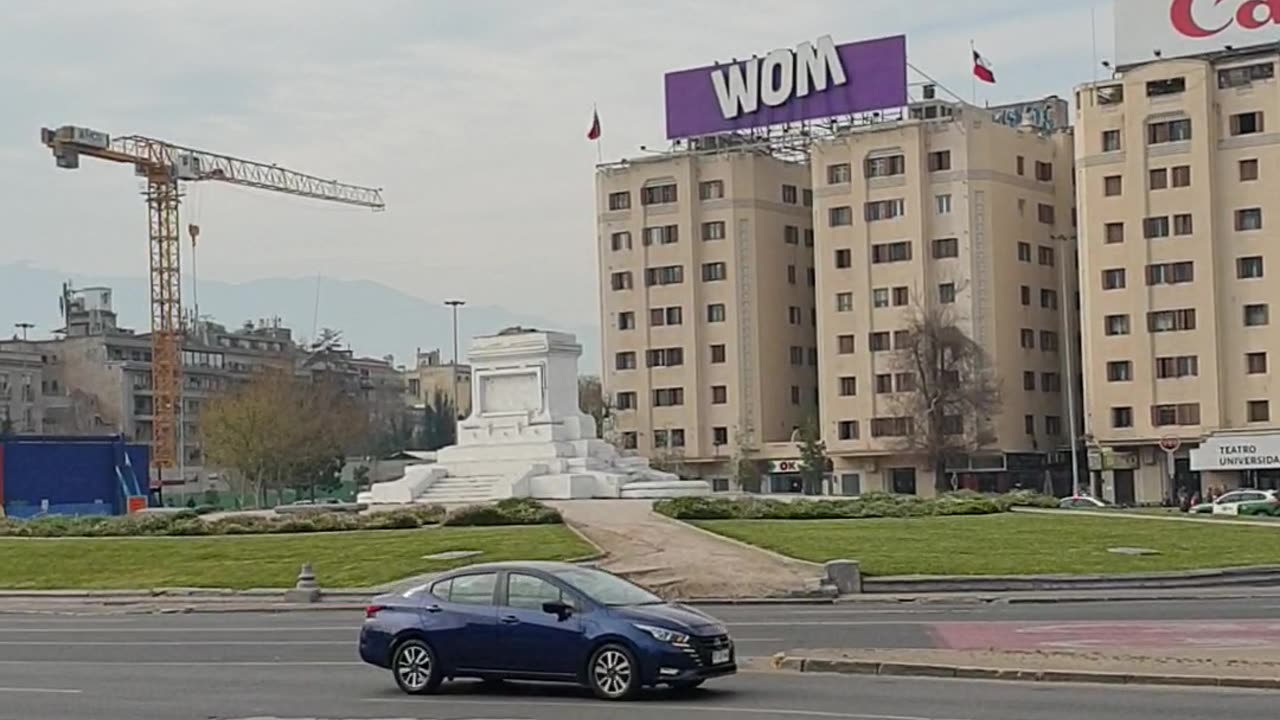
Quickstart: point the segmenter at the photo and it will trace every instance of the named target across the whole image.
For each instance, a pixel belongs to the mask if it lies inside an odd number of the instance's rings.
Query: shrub
[[[501,501],[494,505],[477,505],[460,508],[451,512],[445,517],[443,524],[447,526],[486,526],[559,524],[563,522],[561,514],[557,511],[536,500],[528,498],[512,498]]]
[[[897,496],[884,493],[870,493],[856,498],[824,500],[797,499],[792,501],[761,498],[732,499],[703,497],[670,499],[657,502],[654,506],[656,512],[682,520],[758,519],[787,520],[889,518],[994,514],[1008,511],[1012,507],[1056,507],[1056,500],[1033,492],[1022,491],[1001,496],[991,496],[969,491],[961,491],[933,499],[926,499],[914,496]]]

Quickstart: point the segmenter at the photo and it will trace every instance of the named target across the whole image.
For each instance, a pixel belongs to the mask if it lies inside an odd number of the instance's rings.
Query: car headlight
[[[688,635],[675,631],[664,628],[640,624],[634,624],[634,627],[649,634],[660,642],[675,644],[687,644],[689,640]]]

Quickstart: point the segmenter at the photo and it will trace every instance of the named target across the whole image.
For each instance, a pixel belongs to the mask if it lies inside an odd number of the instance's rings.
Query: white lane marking
[[[729,706],[679,705],[661,703],[661,711],[671,710],[689,712],[792,716],[805,717],[830,718],[845,720],[971,720],[966,718],[945,718],[897,715],[854,713],[778,708],[768,708]],[[581,709],[590,707],[589,703],[519,700],[478,700],[441,697],[440,700],[458,705],[501,706],[528,706],[563,707]],[[408,703],[422,704],[411,699],[381,698],[362,698],[364,702],[401,704]],[[653,712],[656,708],[651,705],[625,705],[619,704],[609,709],[646,712]]]
[[[283,627],[246,627],[224,628],[180,627],[99,628],[89,627],[63,628],[0,628],[0,633],[126,633],[131,634],[142,633],[265,633],[286,632],[290,633],[303,632],[333,632],[340,631],[358,633],[360,625],[347,625],[345,626]]]
[[[0,693],[20,693],[43,694],[79,694],[83,692],[78,689],[39,688],[0,687]]]
[[[193,640],[171,641],[75,641],[76,646],[144,646],[249,646],[262,647],[279,646],[338,646],[347,647],[352,645],[352,641],[322,640],[313,641],[307,640],[266,641],[260,640]],[[48,641],[0,641],[0,646],[48,646]]]
[[[101,662],[94,661],[38,660],[0,660],[0,666],[9,665],[44,665],[105,667],[118,666],[124,668],[136,666],[149,667],[202,667],[217,666],[240,667],[279,667],[283,666],[310,667],[356,667],[376,669],[362,662],[342,661],[174,661],[130,661],[126,660]]]
[[[725,624],[730,628],[739,627],[822,627],[845,626],[883,626],[906,625],[937,624],[935,623],[922,623],[915,621],[869,620],[865,621],[762,621],[730,622]]]

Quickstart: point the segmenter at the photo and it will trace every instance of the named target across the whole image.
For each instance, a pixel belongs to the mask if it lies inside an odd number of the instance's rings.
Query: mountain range
[[[323,278],[286,278],[276,277],[237,283],[201,279],[199,289],[200,315],[234,328],[248,321],[277,318],[293,330],[295,339],[312,339],[323,327],[338,330],[357,355],[379,357],[394,355],[397,364],[412,365],[416,349],[440,349],[444,361],[452,357],[452,311],[443,305],[444,298],[419,297],[372,281]],[[144,332],[149,326],[148,280],[143,277],[109,277],[60,272],[24,263],[0,264],[0,335],[8,335],[15,323],[33,323],[30,338],[46,337],[62,325],[58,304],[62,283],[70,281],[73,287],[105,286],[112,288],[120,325]],[[584,374],[600,372],[599,329],[591,326],[573,326],[495,306],[466,306],[459,310],[459,352],[465,357],[470,337],[489,334],[514,325],[575,333],[584,350],[579,367]],[[189,285],[184,284],[184,307],[193,307]]]

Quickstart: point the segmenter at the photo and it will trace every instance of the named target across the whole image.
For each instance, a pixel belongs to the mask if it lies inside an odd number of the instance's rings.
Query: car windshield
[[[568,568],[552,572],[555,576],[571,585],[595,601],[607,606],[621,606],[663,604],[665,601],[646,590],[614,575],[590,568]]]

